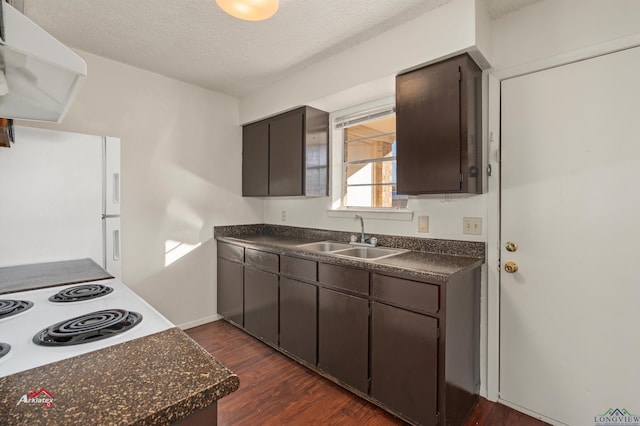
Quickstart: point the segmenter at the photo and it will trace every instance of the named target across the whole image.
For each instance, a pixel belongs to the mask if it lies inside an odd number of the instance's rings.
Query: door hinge
[[[437,339],[439,339],[441,337],[440,330],[441,329],[437,328]]]
[[[439,425],[440,423],[440,414],[438,411],[436,414],[436,425]]]
[[[461,172],[460,177],[460,183],[463,183],[464,179],[464,176]]]

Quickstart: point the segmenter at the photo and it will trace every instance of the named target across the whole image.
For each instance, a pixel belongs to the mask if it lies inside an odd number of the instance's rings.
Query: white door
[[[593,425],[612,419],[620,424],[620,413],[640,414],[640,226],[640,48],[635,48],[503,81],[501,88],[501,209],[500,344],[500,398],[506,403],[566,424]],[[506,261],[515,262],[519,269],[514,273],[505,272]],[[508,241],[517,243],[517,250],[511,253],[504,248]]]

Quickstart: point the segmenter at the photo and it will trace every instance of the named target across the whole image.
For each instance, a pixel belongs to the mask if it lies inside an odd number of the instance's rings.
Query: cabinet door
[[[269,168],[269,126],[267,122],[262,121],[257,123],[251,124],[243,127],[242,176],[242,192],[243,196],[268,196]]]
[[[243,327],[243,265],[218,258],[217,265],[217,308],[218,314],[231,321]]]
[[[437,333],[438,323],[437,319],[372,301],[371,348],[371,396],[385,405],[423,426],[436,424],[437,402],[437,356],[438,348]]]
[[[303,143],[303,111],[299,110],[274,119],[270,122],[269,141],[270,145],[269,152],[269,196],[282,196],[303,195],[303,166],[304,162]]]
[[[317,334],[317,286],[286,278],[281,278],[280,285],[280,347],[291,354],[313,365],[317,362],[316,350]]]
[[[397,192],[403,194],[416,194],[434,192],[459,192],[461,188],[461,139],[460,78],[459,63],[455,61],[447,61],[399,75],[396,80],[396,123],[397,145]]]
[[[365,299],[326,289],[320,287],[319,291],[318,338],[318,367],[343,382],[365,393],[368,391],[368,330],[369,302]]]
[[[278,345],[278,276],[274,274],[250,268],[245,268],[244,276],[245,294],[245,300],[244,323],[245,329],[254,335],[274,345]]]

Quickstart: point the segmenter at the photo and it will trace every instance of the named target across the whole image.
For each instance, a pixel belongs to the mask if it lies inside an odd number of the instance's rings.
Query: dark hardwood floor
[[[383,410],[343,389],[226,322],[221,320],[190,329],[185,332],[240,377],[240,389],[220,400],[218,406],[218,425],[402,425],[407,424]],[[467,420],[464,426],[477,425],[539,426],[545,423],[499,404],[492,403],[482,398]]]

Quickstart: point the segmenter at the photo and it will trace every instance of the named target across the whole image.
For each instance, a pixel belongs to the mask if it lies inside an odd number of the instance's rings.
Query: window
[[[342,206],[357,208],[406,208],[408,196],[396,194],[396,153],[395,112],[393,106],[387,106],[381,109],[365,111],[336,119],[336,128],[340,129],[343,143],[343,191]]]

